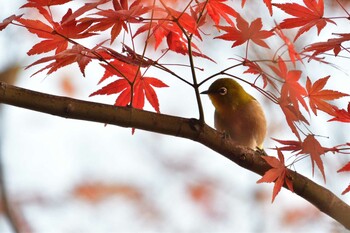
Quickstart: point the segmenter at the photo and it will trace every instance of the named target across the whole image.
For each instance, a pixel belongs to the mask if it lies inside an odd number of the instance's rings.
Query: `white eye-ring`
[[[222,95],[226,95],[227,93],[227,88],[225,87],[221,87],[219,90],[219,94]]]

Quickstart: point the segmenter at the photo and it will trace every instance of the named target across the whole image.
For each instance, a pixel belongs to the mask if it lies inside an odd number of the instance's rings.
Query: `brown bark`
[[[200,143],[224,156],[238,165],[258,174],[262,175],[271,168],[261,157],[258,153],[248,148],[236,145],[222,137],[222,135],[207,125],[195,119],[190,119],[162,114],[126,107],[120,107],[63,97],[46,94],[33,91],[13,86],[0,82],[0,103],[6,104],[67,118],[98,122],[125,127],[131,127],[148,131],[190,139]],[[291,170],[293,185],[295,193],[306,200],[350,230],[350,206],[345,203],[330,191],[307,178]]]

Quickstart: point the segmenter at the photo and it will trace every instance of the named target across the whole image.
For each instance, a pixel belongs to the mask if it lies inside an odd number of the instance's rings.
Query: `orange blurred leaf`
[[[95,203],[99,202],[111,197],[116,196],[121,196],[131,200],[137,201],[143,199],[143,194],[139,188],[128,184],[103,184],[98,182],[96,183],[87,183],[89,184],[84,183],[77,186],[75,188],[73,191],[73,195],[78,198],[83,199],[90,202]]]
[[[67,96],[74,96],[76,92],[76,89],[74,83],[72,82],[72,78],[68,76],[63,76],[65,77],[62,77],[60,84],[62,89]]]

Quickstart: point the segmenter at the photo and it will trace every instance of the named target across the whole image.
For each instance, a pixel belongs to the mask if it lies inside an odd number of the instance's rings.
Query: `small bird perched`
[[[267,132],[267,125],[264,113],[262,108],[258,101],[244,90],[235,80],[228,78],[221,78],[212,83],[208,90],[201,93],[202,94],[208,94],[215,108],[214,125],[216,129],[226,134],[235,142],[240,145],[248,146],[252,149],[262,149],[262,145]]]

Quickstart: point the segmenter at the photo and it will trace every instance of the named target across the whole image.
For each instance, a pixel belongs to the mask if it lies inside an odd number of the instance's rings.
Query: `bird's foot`
[[[256,147],[256,150],[255,150],[259,155],[264,156],[268,156],[264,149],[262,148]]]
[[[226,139],[224,140],[230,139],[230,135],[225,131],[221,131],[221,133],[220,131],[222,139]]]

